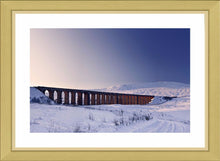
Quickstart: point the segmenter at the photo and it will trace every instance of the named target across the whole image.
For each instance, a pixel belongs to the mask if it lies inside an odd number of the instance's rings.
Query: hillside
[[[172,82],[156,82],[154,83],[150,83],[131,85],[124,85],[116,86],[98,90],[104,91],[108,91],[124,93],[135,93],[140,94],[157,95],[150,104],[144,105],[121,105],[117,104],[107,105],[91,105],[83,106],[61,105],[57,105],[37,89],[31,87],[30,110],[30,132],[41,132],[46,133],[50,132],[54,133],[58,132],[77,133],[96,133],[100,132],[125,133],[133,132],[140,133],[146,132],[163,133],[174,133],[179,132],[183,133],[190,132],[190,90],[189,85]],[[178,96],[170,100],[165,99],[165,96]]]
[[[164,96],[175,96],[179,97],[188,96],[190,95],[190,85],[188,84],[179,83],[175,82],[151,82],[149,83],[131,84],[125,84],[111,87],[107,88],[97,89],[96,90],[100,91],[117,92],[124,93],[141,94],[145,95]]]

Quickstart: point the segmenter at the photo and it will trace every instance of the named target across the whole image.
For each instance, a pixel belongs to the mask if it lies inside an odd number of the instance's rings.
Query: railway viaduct
[[[110,104],[138,104],[142,105],[150,103],[154,96],[146,95],[128,94],[118,93],[104,92],[88,90],[71,89],[61,88],[46,87],[40,86],[38,86],[34,88],[36,88],[46,95],[47,92],[47,94],[51,100],[53,100],[58,104],[63,104],[82,105],[91,105]],[[63,96],[64,99],[62,99],[62,94]]]

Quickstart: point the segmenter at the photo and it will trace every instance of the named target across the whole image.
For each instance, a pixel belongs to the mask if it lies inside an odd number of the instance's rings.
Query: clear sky
[[[129,83],[139,83],[157,81],[172,81],[186,83],[190,84],[190,29],[31,29],[30,40],[30,64],[31,86],[40,86],[63,87],[85,89],[91,89],[100,88]]]

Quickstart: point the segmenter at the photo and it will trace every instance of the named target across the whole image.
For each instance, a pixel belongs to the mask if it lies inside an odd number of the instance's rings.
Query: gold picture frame
[[[23,1],[17,0],[13,1],[7,0],[3,1],[1,0],[1,57],[1,96],[0,135],[0,160],[136,160],[207,160],[220,160],[220,125],[219,110],[220,103],[219,99],[220,93],[220,81],[219,77],[220,55],[220,29],[220,1],[216,0],[211,1],[205,0],[201,1],[193,0],[188,0],[182,1],[176,0],[168,1],[164,0],[156,1],[145,0],[141,1],[86,1],[41,1],[37,0],[27,1]],[[57,148],[51,149],[47,148],[29,149],[15,149],[14,146],[14,129],[13,131],[15,116],[14,111],[14,60],[14,54],[13,40],[14,36],[13,29],[13,16],[15,12],[27,12],[25,11],[32,12],[38,11],[46,12],[51,11],[56,12],[77,11],[90,12],[105,11],[116,12],[120,11],[127,12],[136,11],[143,12],[156,11],[161,13],[168,12],[185,12],[206,13],[207,17],[206,26],[209,30],[206,34],[206,44],[209,48],[206,48],[206,55],[208,58],[205,64],[209,66],[206,69],[206,80],[208,84],[206,87],[206,99],[208,100],[206,103],[206,117],[208,121],[206,125],[206,149],[193,149],[189,148],[183,149],[148,149],[138,149],[140,148],[126,149],[115,148],[107,149],[94,149],[90,148],[86,149],[66,149]]]

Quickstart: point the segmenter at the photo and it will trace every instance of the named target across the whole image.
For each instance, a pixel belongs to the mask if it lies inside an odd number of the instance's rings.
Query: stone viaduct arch
[[[62,104],[62,93],[64,93],[64,104],[81,105],[91,105],[110,104],[125,104],[123,105],[132,104],[138,104],[142,105],[150,103],[154,97],[155,96],[147,95],[127,94],[119,93],[103,92],[97,91],[83,90],[75,89],[57,88],[49,87],[37,86],[39,87],[35,87],[45,94],[46,91],[48,91],[50,100],[54,100],[57,104]],[[54,97],[54,96],[56,92],[56,97]]]

